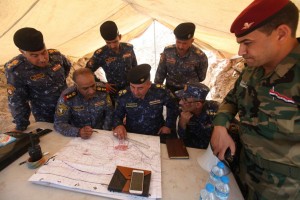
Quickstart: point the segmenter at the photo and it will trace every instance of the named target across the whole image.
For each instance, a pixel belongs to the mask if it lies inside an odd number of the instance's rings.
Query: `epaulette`
[[[165,89],[165,85],[163,84],[155,84],[155,87],[158,88]]]
[[[96,90],[99,91],[106,92],[107,91],[105,86],[96,85]]]
[[[54,49],[48,49],[48,53],[51,54],[60,54],[60,52],[58,50]]]
[[[77,92],[76,91],[72,91],[72,92],[65,94],[64,99],[64,100],[68,100],[72,98],[77,95]]]
[[[194,51],[197,55],[202,55],[203,53],[201,50],[197,49]]]
[[[100,54],[103,50],[104,49],[100,48],[96,50],[95,53],[96,54]]]
[[[172,45],[166,46],[165,49],[168,49],[176,47],[173,43]]]
[[[17,66],[21,63],[22,63],[19,59],[15,58],[13,59],[7,63],[6,62],[5,67],[8,71],[8,69],[13,68]]]
[[[123,89],[125,90],[120,90],[118,93],[119,96],[121,96],[127,93],[127,89]]]

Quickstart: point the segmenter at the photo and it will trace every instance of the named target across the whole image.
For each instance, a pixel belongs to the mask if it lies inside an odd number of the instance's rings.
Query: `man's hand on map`
[[[113,131],[113,135],[119,139],[126,139],[127,137],[127,132],[125,126],[121,125],[117,126]]]
[[[87,139],[90,138],[93,132],[93,129],[89,126],[85,126],[81,128],[80,129],[79,133],[81,138],[83,139]]]

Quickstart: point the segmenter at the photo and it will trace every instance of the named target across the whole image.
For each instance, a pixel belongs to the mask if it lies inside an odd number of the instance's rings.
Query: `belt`
[[[285,164],[267,160],[259,156],[254,155],[250,152],[247,150],[245,150],[246,156],[248,156],[248,158],[261,168],[263,168],[277,173],[282,174],[288,177],[290,177],[296,179],[300,179],[300,168],[296,166],[287,165]]]

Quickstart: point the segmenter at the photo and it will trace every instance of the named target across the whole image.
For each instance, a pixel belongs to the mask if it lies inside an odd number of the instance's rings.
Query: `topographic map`
[[[80,138],[74,138],[63,148],[52,157],[36,173],[30,177],[29,181],[38,184],[86,193],[118,199],[152,199],[161,198],[161,168],[160,145],[160,137],[129,133],[128,136],[131,139],[125,142],[128,148],[125,150],[118,149],[119,144],[119,140],[112,135],[111,131],[97,130],[90,139],[84,140]],[[152,171],[149,194],[149,198],[137,196],[121,193],[108,191],[107,187],[112,177],[117,165],[122,166],[143,169]]]

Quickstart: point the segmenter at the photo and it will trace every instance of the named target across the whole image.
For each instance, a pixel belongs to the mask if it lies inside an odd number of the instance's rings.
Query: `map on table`
[[[84,140],[80,138],[74,138],[63,148],[51,158],[30,177],[29,181],[38,184],[86,193],[118,199],[154,199],[162,197],[161,190],[161,167],[160,144],[160,138],[156,136],[150,136],[146,135],[129,133],[128,136],[131,140],[126,140],[125,144],[129,148],[120,148],[120,143],[118,139],[114,137],[111,131],[97,130],[90,139]],[[108,191],[107,187],[112,177],[117,165],[122,166],[150,170],[152,173],[149,192],[150,196],[148,198],[121,193]],[[121,145],[125,143],[123,141]]]

